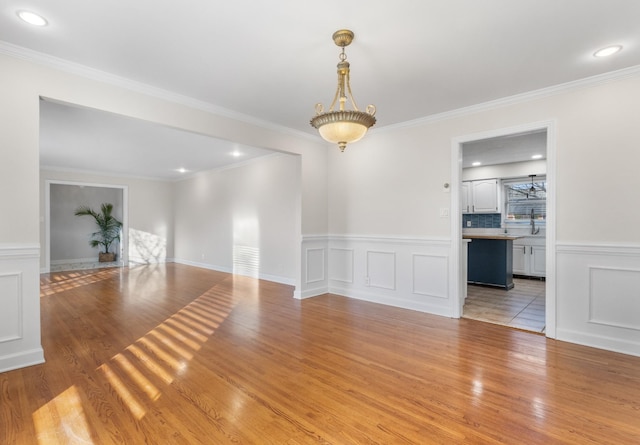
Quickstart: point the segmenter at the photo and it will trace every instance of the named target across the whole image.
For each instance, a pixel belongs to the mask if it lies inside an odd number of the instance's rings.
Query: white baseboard
[[[329,293],[374,303],[422,312],[440,316],[451,317],[450,308],[430,304],[407,300],[394,296],[389,296],[379,295],[375,293],[354,289],[346,289],[333,287],[329,289]]]
[[[565,341],[585,346],[597,348],[640,357],[640,346],[637,342],[621,339],[588,334],[588,333],[574,331],[561,328],[557,330],[557,340]]]
[[[233,269],[225,266],[220,266],[207,263],[204,263],[181,259],[174,259],[173,261],[178,264],[188,265],[191,266],[230,274],[234,274]],[[295,286],[296,283],[294,278],[284,277],[275,275],[260,273],[256,278],[267,281],[288,285]],[[249,276],[254,276],[250,275],[238,274],[236,275]]]
[[[96,255],[95,257],[85,258],[66,259],[56,260],[51,260],[50,263],[51,265],[70,264],[87,263],[96,262],[98,261],[98,257]]]
[[[42,348],[38,348],[33,350],[23,351],[18,353],[6,355],[0,357],[0,373],[43,363],[45,362],[44,357],[44,353]]]

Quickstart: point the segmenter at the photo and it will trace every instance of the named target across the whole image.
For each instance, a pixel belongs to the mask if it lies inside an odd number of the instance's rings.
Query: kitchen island
[[[514,287],[513,280],[513,241],[520,237],[503,234],[498,235],[482,234],[463,234],[463,239],[468,239],[472,241],[469,244],[467,262],[468,260],[467,275],[468,283],[488,285],[510,289]]]

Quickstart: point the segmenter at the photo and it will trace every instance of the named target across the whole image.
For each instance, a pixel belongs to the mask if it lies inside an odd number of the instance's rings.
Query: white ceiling
[[[164,180],[177,180],[198,172],[222,168],[231,164],[246,162],[254,158],[271,154],[272,151],[238,144],[102,111],[70,106],[49,101],[40,101],[40,165],[44,168],[78,170]]]
[[[334,94],[339,49],[332,43],[331,34],[339,28],[351,28],[357,36],[348,50],[354,96],[363,109],[369,102],[377,106],[378,128],[634,66],[640,65],[640,1],[630,0],[446,0],[400,0],[393,2],[378,0],[327,0],[316,4],[295,0],[205,2],[201,1],[137,0],[133,2],[70,0],[38,3],[28,0],[6,0],[0,7],[0,51],[15,53],[24,48],[192,98],[247,118],[310,134],[314,132],[308,122],[318,101],[328,105]],[[16,9],[32,9],[48,18],[49,27],[32,28],[17,20]],[[608,59],[595,59],[592,52],[609,44],[623,44],[624,51]]]
[[[467,168],[472,167],[474,162],[479,162],[484,166],[527,161],[531,161],[533,155],[537,155],[542,156],[538,159],[546,159],[547,155],[547,134],[545,130],[533,131],[479,140],[462,144],[463,157],[462,164],[462,168]]]

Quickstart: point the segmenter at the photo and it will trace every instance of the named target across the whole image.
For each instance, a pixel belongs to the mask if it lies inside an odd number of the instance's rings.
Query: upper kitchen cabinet
[[[499,207],[500,197],[500,181],[497,179],[487,179],[485,180],[466,181],[462,182],[461,193],[462,213],[500,213]]]

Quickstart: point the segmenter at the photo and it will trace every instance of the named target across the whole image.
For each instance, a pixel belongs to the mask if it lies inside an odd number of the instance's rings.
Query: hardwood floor
[[[514,278],[514,288],[507,290],[500,288],[470,284],[467,288],[467,296],[463,310],[463,317],[540,333],[545,332],[546,323],[545,308],[545,282],[540,280],[521,278]]]
[[[539,335],[466,319],[456,320],[329,295],[301,301],[292,298],[292,287],[180,265],[164,265],[43,275],[41,306],[45,364],[0,374],[0,444],[9,444],[341,444],[640,444],[640,358],[551,340]]]

